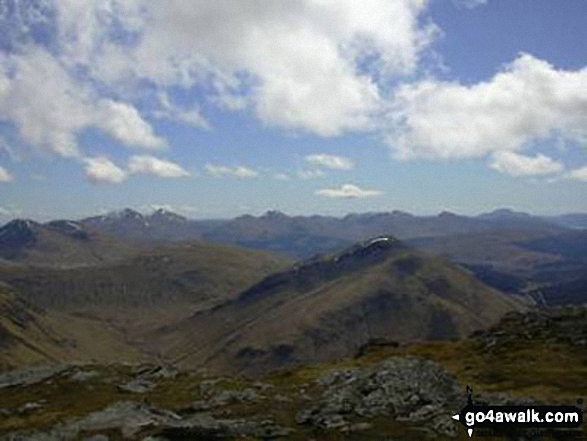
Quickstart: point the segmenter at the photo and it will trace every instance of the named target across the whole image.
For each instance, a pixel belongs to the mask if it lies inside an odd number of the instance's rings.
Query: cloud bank
[[[156,2],[147,0],[8,0],[0,12],[0,121],[13,125],[26,147],[80,160],[85,164],[88,177],[97,181],[123,182],[122,175],[103,157],[87,159],[79,140],[87,130],[98,130],[124,147],[149,151],[168,148],[168,141],[157,131],[153,121],[162,119],[205,130],[211,130],[204,109],[216,106],[224,111],[250,112],[264,125],[326,137],[340,136],[349,133],[375,133],[386,140],[398,160],[430,159],[490,158],[489,165],[496,170],[518,176],[562,173],[562,165],[542,151],[538,156],[523,155],[542,142],[556,137],[575,145],[587,143],[587,69],[563,70],[529,54],[521,54],[487,81],[471,84],[438,80],[429,74],[422,80],[423,60],[440,30],[428,17],[429,0],[291,0],[283,3],[270,0],[226,0],[219,2],[205,0]],[[308,156],[307,163],[317,170],[351,170],[355,164],[345,158],[322,154]],[[182,174],[181,166],[173,171],[151,159],[134,160],[132,173]],[[212,166],[207,172],[215,176],[256,177],[258,173],[249,169]],[[174,102],[173,90],[190,95],[193,102]],[[453,0],[461,6],[476,7],[486,0]]]
[[[305,157],[306,162],[309,166],[333,170],[341,170],[345,171],[354,169],[355,165],[353,161],[345,157],[327,154],[313,154]]]
[[[131,158],[129,164],[129,172],[135,174],[142,174],[162,178],[180,178],[190,176],[189,172],[185,170],[179,165],[170,161],[164,160],[148,155],[136,155]]]
[[[107,158],[105,157],[96,157],[92,158],[84,158],[83,161],[86,165],[85,171],[89,180],[95,183],[112,183],[117,184],[121,183],[127,179],[127,173]]]
[[[329,188],[321,189],[316,191],[316,195],[336,199],[358,199],[381,196],[383,192],[379,190],[371,190],[363,189],[353,184],[345,184],[338,188]]]
[[[514,152],[499,152],[494,155],[490,167],[500,172],[509,174],[514,177],[548,175],[561,172],[564,168],[562,164],[545,155],[539,154],[534,157],[525,156]]]
[[[396,92],[393,110],[390,114],[391,128],[388,140],[396,157],[401,159],[422,158],[438,158],[447,159],[481,157],[491,153],[521,151],[535,143],[555,136],[583,143],[587,140],[587,69],[575,71],[561,71],[544,61],[523,53],[513,62],[489,81],[468,86],[453,82],[444,82],[431,79],[401,86]]]

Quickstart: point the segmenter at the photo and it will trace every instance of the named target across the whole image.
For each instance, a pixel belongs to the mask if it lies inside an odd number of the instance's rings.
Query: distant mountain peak
[[[398,217],[414,217],[414,215],[410,213],[404,211],[398,210],[393,210],[391,213],[391,215]]]
[[[278,210],[268,210],[268,211],[264,213],[261,217],[267,219],[283,219],[288,218],[288,216],[282,212]]]
[[[28,229],[39,225],[38,223],[32,220],[28,219],[22,219],[18,218],[20,219],[15,219],[5,224],[3,228],[7,227],[12,229],[16,228],[17,229]]]
[[[121,210],[108,213],[105,217],[109,218],[118,219],[122,218],[131,219],[142,219],[143,215],[139,212],[130,208],[126,208]]]
[[[391,236],[379,236],[353,246],[343,251],[335,257],[335,261],[339,261],[351,257],[363,257],[371,254],[389,250],[396,249],[398,244],[402,242]]]
[[[0,229],[0,246],[10,247],[8,248],[17,247],[22,247],[33,244],[37,239],[36,227],[41,226],[38,223],[28,219],[16,219],[9,222]]]
[[[515,219],[524,218],[529,218],[532,216],[527,213],[513,210],[509,208],[500,208],[487,213],[483,213],[478,216],[479,218],[490,219],[506,219],[517,218]]]
[[[151,220],[159,220],[175,222],[183,222],[187,221],[187,218],[171,211],[167,210],[163,208],[159,208],[153,212],[150,216]]]
[[[449,211],[443,211],[437,216],[440,218],[455,218],[460,216],[450,211]]]

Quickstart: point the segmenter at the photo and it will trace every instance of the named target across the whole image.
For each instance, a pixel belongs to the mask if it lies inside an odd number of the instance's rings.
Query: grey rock
[[[180,371],[179,369],[173,366],[159,366],[150,374],[152,378],[163,379],[174,379],[179,375]]]
[[[162,424],[180,419],[180,417],[169,411],[165,411],[154,409],[142,404],[131,402],[120,402],[99,411],[93,413],[78,421],[67,426],[63,433],[73,434],[76,435],[84,431],[97,431],[115,428],[119,428],[125,438],[131,437],[138,433],[142,427]]]
[[[318,380],[326,389],[316,405],[299,413],[296,418],[297,424],[307,424],[325,429],[347,427],[344,422],[347,415],[369,419],[379,416],[388,416],[397,419],[426,425],[438,433],[450,436],[455,433],[459,425],[449,417],[461,409],[466,401],[455,378],[450,375],[432,361],[408,357],[393,357],[376,366],[352,371],[346,370],[333,372]]]
[[[290,429],[284,428],[278,425],[272,420],[266,420],[259,422],[249,421],[241,419],[230,420],[228,419],[216,419],[209,415],[197,415],[189,419],[169,424],[161,429],[161,435],[172,438],[177,437],[192,437],[196,439],[231,437],[243,437],[247,436],[265,439],[277,438],[287,436],[293,431]]]
[[[45,366],[23,369],[0,374],[0,389],[11,387],[19,387],[28,386],[43,382],[67,370],[70,367],[63,365],[57,365],[53,366]]]
[[[38,402],[27,402],[27,403],[20,407],[18,410],[19,413],[23,413],[30,412],[43,408],[44,406],[42,403]]]
[[[255,390],[248,388],[250,389],[238,390],[222,390],[212,396],[206,400],[199,400],[192,403],[192,408],[197,411],[203,411],[232,404],[240,403],[253,402],[257,400],[258,396]]]
[[[327,387],[341,382],[352,381],[355,377],[357,369],[346,369],[334,371],[327,374],[318,378],[316,382],[318,385]]]
[[[95,371],[80,371],[78,370],[73,373],[69,378],[73,381],[80,382],[85,382],[89,380],[97,377],[100,375],[99,372]]]
[[[171,412],[152,408],[142,404],[130,402],[120,402],[101,410],[94,412],[79,420],[65,424],[58,425],[48,432],[44,433],[34,433],[11,434],[0,438],[3,441],[67,441],[77,439],[86,432],[98,434],[102,431],[113,430],[120,430],[124,438],[133,438],[145,427],[155,427],[174,422],[181,418]]]
[[[139,378],[131,381],[125,384],[117,386],[119,389],[126,392],[137,393],[146,393],[152,391],[154,387],[154,383],[150,381],[143,379]]]

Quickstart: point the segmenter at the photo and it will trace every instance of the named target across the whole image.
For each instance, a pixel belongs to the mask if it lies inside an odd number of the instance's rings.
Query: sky
[[[146,211],[162,207],[192,218],[221,218],[279,210],[289,214],[344,214],[352,212],[404,210],[420,215],[449,211],[470,215],[504,207],[540,214],[587,212],[587,6],[585,0],[295,0],[165,0],[0,0],[0,221],[18,217],[39,219],[76,218],[128,207]]]

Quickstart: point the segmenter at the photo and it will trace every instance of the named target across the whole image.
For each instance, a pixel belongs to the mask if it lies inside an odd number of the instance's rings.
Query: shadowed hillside
[[[244,292],[236,299],[209,311],[199,313],[180,324],[153,335],[159,346],[171,348],[167,356],[186,365],[202,364],[222,369],[252,371],[294,363],[325,360],[349,356],[370,340],[381,338],[403,341],[418,339],[450,339],[465,335],[473,330],[487,326],[500,318],[505,312],[520,307],[516,302],[485,286],[467,273],[439,259],[429,257],[410,249],[395,239],[386,237],[367,242],[332,256],[321,258],[271,276]]]
[[[184,244],[165,247],[160,247],[150,251],[135,251],[131,257],[100,265],[66,268],[37,267],[18,265],[0,267],[0,279],[18,289],[23,297],[35,305],[53,308],[74,308],[95,306],[144,307],[159,306],[177,302],[191,303],[208,302],[212,303],[228,299],[267,275],[284,268],[288,264],[288,260],[279,256],[261,252],[206,244]]]
[[[35,307],[21,299],[15,291],[0,283],[0,369],[4,370],[29,365],[74,362],[88,362],[94,360],[104,362],[116,360],[120,362],[146,360],[147,358],[141,351],[126,342],[122,334],[101,321],[55,311],[48,311]]]

